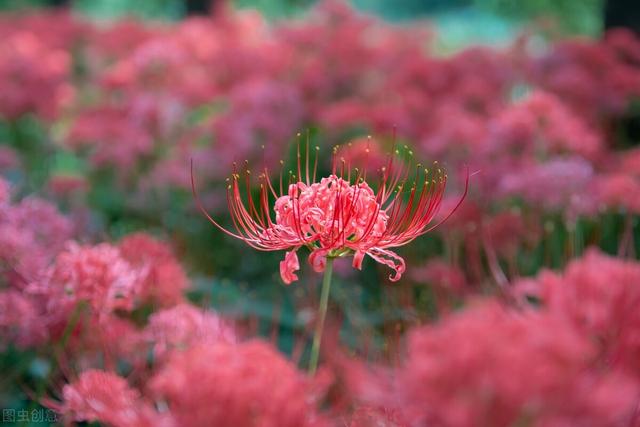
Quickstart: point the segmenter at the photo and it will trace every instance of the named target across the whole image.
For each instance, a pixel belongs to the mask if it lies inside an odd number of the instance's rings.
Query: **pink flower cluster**
[[[14,343],[23,348],[55,341],[68,332],[81,333],[72,320],[79,315],[92,325],[108,332],[122,331],[135,332],[134,323],[122,316],[148,305],[171,307],[183,303],[188,281],[185,273],[167,245],[145,234],[131,234],[117,244],[103,243],[92,245],[81,244],[73,240],[73,231],[70,220],[58,212],[56,208],[45,201],[32,197],[16,202],[11,201],[10,188],[5,180],[0,180],[0,187],[5,194],[0,206],[1,251],[0,256],[0,277],[4,286],[0,293],[0,304],[4,307],[0,321],[0,328],[3,332],[3,344]],[[125,341],[124,337],[105,333],[104,338],[116,346]],[[95,334],[89,338],[100,340]],[[70,327],[76,328],[65,332]]]
[[[330,140],[352,135],[355,130],[386,134],[395,126],[400,137],[411,141],[421,158],[435,156],[448,162],[451,171],[466,163],[479,172],[471,197],[480,201],[483,210],[502,209],[516,195],[530,206],[559,211],[571,222],[578,216],[594,216],[604,210],[633,209],[615,195],[637,185],[637,175],[619,168],[625,156],[617,152],[620,124],[640,90],[640,43],[631,33],[616,29],[601,40],[553,40],[541,47],[525,35],[506,48],[472,47],[446,55],[437,54],[430,32],[420,25],[397,27],[354,11],[343,2],[328,0],[320,2],[305,20],[268,24],[259,14],[222,7],[211,17],[192,18],[173,24],[148,24],[128,19],[100,27],[65,14],[9,16],[0,22],[0,32],[5,40],[0,56],[4,100],[1,114],[11,121],[28,112],[59,123],[55,139],[88,163],[87,175],[114,166],[124,172],[114,184],[127,189],[135,201],[145,197],[151,189],[162,194],[173,188],[189,189],[189,181],[184,169],[190,158],[196,159],[198,172],[212,184],[227,172],[235,160],[273,165],[286,155],[287,141],[303,128],[319,126]],[[554,182],[567,178],[579,191],[569,191]],[[73,76],[71,62],[84,65],[82,76]],[[625,179],[610,179],[612,173],[624,173]]]
[[[422,24],[398,27],[359,13],[340,1],[324,0],[300,20],[269,23],[257,13],[222,7],[215,15],[163,24],[126,20],[100,25],[60,12],[0,16],[0,119],[9,131],[0,151],[0,175],[12,177],[12,185],[0,177],[0,350],[31,350],[40,357],[52,354],[46,387],[52,396],[37,401],[60,412],[66,422],[97,422],[115,426],[182,426],[186,425],[259,426],[637,426],[640,422],[640,272],[637,217],[640,213],[640,149],[628,123],[640,93],[640,40],[628,31],[614,30],[599,39],[541,40],[523,36],[506,48],[472,46],[443,56]],[[163,214],[188,211],[182,203],[191,185],[188,164],[193,159],[206,203],[222,218],[221,177],[233,168],[227,191],[232,230],[226,232],[258,249],[286,251],[279,270],[285,284],[298,280],[301,250],[308,249],[311,267],[322,272],[329,257],[353,256],[352,266],[360,269],[366,256],[392,269],[391,279],[405,282],[379,291],[384,313],[358,313],[359,301],[351,295],[353,277],[339,277],[328,314],[328,335],[344,320],[353,330],[366,329],[367,348],[340,349],[337,338],[326,336],[319,375],[307,376],[296,366],[307,339],[306,311],[294,318],[294,349],[290,358],[208,309],[192,304],[188,275],[169,244],[143,233],[129,234],[117,241],[101,241],[45,197],[22,196],[47,170],[29,165],[40,158],[53,158],[54,171],[40,190],[63,208],[109,202],[102,191],[122,197],[123,215],[132,211],[157,220],[179,241],[194,230]],[[348,143],[336,151],[331,166],[320,160],[310,167],[301,156],[288,177],[285,166],[290,139],[306,127],[318,129],[320,144]],[[396,156],[435,157],[447,168],[399,168],[392,162]],[[465,165],[472,174],[466,201],[444,195],[445,181],[459,195],[465,187]],[[454,215],[412,251],[397,249],[440,224],[454,210]],[[28,134],[25,123],[41,122],[42,138]],[[306,288],[290,290],[294,303],[309,296]],[[90,212],[88,222],[101,220],[101,212]],[[268,173],[282,167],[280,183]],[[259,165],[257,174],[237,165]],[[396,129],[393,144],[382,138]],[[369,132],[382,137],[371,140],[361,137]]]
[[[317,412],[316,405],[319,390],[312,379],[307,378],[268,344],[257,341],[250,341],[231,345],[223,342],[193,345],[183,351],[175,351],[167,361],[148,381],[144,388],[144,393],[128,384],[126,379],[113,373],[96,370],[87,370],[71,383],[63,387],[63,403],[53,405],[71,419],[78,421],[100,421],[117,427],[134,425],[149,426],[217,425],[224,426],[328,426],[333,424]],[[165,410],[160,412],[151,404],[160,401]]]
[[[359,360],[344,362],[347,369],[328,363],[317,377],[307,377],[269,344],[253,339],[242,339],[233,327],[213,312],[197,308],[181,299],[187,280],[166,246],[144,234],[133,234],[116,244],[82,245],[72,242],[62,246],[30,281],[11,268],[4,271],[7,288],[0,293],[0,329],[4,343],[27,347],[54,345],[68,333],[65,366],[76,366],[57,397],[42,401],[71,421],[101,422],[115,426],[180,426],[212,422],[218,425],[249,426],[302,425],[325,426],[341,424],[408,426],[430,424],[449,426],[491,425],[504,426],[526,421],[535,425],[635,425],[640,394],[640,377],[637,305],[640,301],[640,263],[607,256],[593,248],[559,272],[544,271],[537,276],[510,284],[506,301],[495,298],[469,302],[469,306],[432,324],[410,330],[405,355],[397,365],[370,370]],[[443,282],[447,286],[464,286],[465,279],[443,264],[433,260],[421,273],[428,281]],[[322,231],[323,216],[313,216],[310,208],[305,225],[308,234]],[[130,316],[149,301],[159,308],[141,323]],[[6,196],[1,204],[5,216],[24,202],[12,202],[7,183],[2,181]],[[118,372],[116,361],[125,360],[136,368],[129,376]],[[285,199],[277,208],[285,218],[292,208]],[[491,240],[509,242],[496,227]],[[321,182],[310,200],[322,200],[323,191]],[[50,238],[43,228],[40,242]],[[27,229],[12,224],[19,232],[28,233]],[[142,356],[146,351],[153,355],[151,361]],[[74,309],[83,306],[75,321]],[[6,268],[12,260],[3,258]],[[35,242],[32,250],[45,243]]]
[[[46,120],[54,120],[60,117],[63,108],[71,103],[74,95],[74,89],[70,80],[72,59],[70,50],[73,34],[63,35],[68,26],[76,26],[66,14],[62,16],[50,16],[51,23],[44,17],[26,17],[22,20],[14,20],[8,17],[0,17],[0,36],[3,40],[0,46],[0,117],[10,120],[14,120],[27,113],[32,113]]]
[[[117,243],[81,244],[72,240],[66,218],[45,202],[32,198],[15,203],[11,201],[11,190],[6,181],[0,180],[2,195],[0,209],[3,231],[2,278],[4,287],[0,292],[0,333],[2,345],[15,345],[22,348],[59,348],[61,361],[70,382],[62,387],[59,398],[46,398],[41,402],[61,413],[67,421],[101,422],[114,426],[177,426],[210,423],[233,426],[327,426],[332,424],[317,409],[323,393],[322,384],[306,376],[269,344],[255,340],[240,341],[234,327],[211,311],[198,308],[186,302],[183,296],[189,281],[168,246],[145,234],[130,234]],[[142,375],[134,384],[116,373],[118,362],[126,362]],[[36,255],[38,261],[25,270],[20,262]],[[140,314],[149,308],[153,310],[147,318],[140,318]],[[152,354],[153,370],[149,370],[149,361],[144,354]],[[46,213],[49,221],[42,223],[37,220]],[[20,242],[22,246],[6,246],[13,241]]]
[[[352,360],[345,375],[352,391],[373,425],[412,426],[426,425],[461,426],[481,425],[508,426],[523,422],[538,426],[577,425],[637,425],[640,398],[640,378],[638,368],[638,319],[637,310],[640,274],[640,262],[616,259],[591,248],[584,257],[571,262],[562,273],[546,271],[536,277],[511,284],[512,304],[496,298],[469,301],[467,307],[432,324],[415,328],[409,332],[405,356],[399,366],[369,370]],[[354,426],[363,416],[361,410],[354,412]]]
[[[477,423],[489,425],[505,426],[527,420],[535,425],[576,425],[585,424],[604,425],[629,424],[633,420],[639,395],[638,383],[625,376],[623,372],[613,368],[598,368],[597,350],[587,335],[582,334],[561,318],[546,312],[534,312],[528,309],[523,312],[512,311],[493,303],[485,303],[453,316],[438,324],[413,331],[409,339],[407,360],[397,373],[395,394],[405,416],[415,425],[431,424],[451,426],[468,426]]]

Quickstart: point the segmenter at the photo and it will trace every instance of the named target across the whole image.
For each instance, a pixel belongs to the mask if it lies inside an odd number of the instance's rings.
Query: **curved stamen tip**
[[[198,209],[207,219],[210,222],[220,230],[228,235],[239,239],[243,239],[243,237],[231,232],[223,227],[214,220],[208,213],[204,207],[200,199],[195,185],[194,168],[194,164],[193,159],[190,159],[190,175],[192,192]],[[232,186],[228,184],[228,190],[231,190]]]

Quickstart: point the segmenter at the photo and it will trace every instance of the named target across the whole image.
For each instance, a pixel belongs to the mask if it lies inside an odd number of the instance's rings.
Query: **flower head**
[[[288,186],[283,186],[283,174],[281,170],[279,186],[272,182],[266,165],[258,177],[260,190],[257,196],[252,195],[251,172],[246,165],[242,171],[236,165],[229,180],[227,197],[235,231],[225,229],[203,210],[193,184],[193,192],[199,207],[212,223],[230,236],[243,240],[253,248],[265,251],[286,250],[287,254],[279,266],[283,281],[288,284],[298,279],[294,273],[299,267],[296,251],[305,245],[311,252],[308,260],[316,272],[323,272],[327,258],[353,256],[353,267],[360,269],[365,255],[395,270],[389,280],[398,281],[406,268],[404,260],[390,249],[404,245],[437,227],[432,222],[439,210],[447,180],[446,172],[436,162],[430,169],[403,159],[403,155],[411,159],[413,153],[407,148],[406,153],[394,148],[396,143],[385,164],[376,171],[378,178],[371,179],[366,168],[352,168],[342,155],[343,147],[334,146],[331,173],[317,182],[318,161],[317,150],[311,167],[308,143],[303,156],[298,143],[297,171],[289,171]],[[377,180],[377,191],[368,184]],[[270,209],[272,198],[274,214]]]
[[[235,330],[224,322],[218,315],[211,311],[205,311],[189,304],[183,303],[170,308],[159,311],[151,315],[145,333],[148,339],[154,343],[154,352],[159,358],[169,354],[171,350],[189,348],[197,344],[235,343],[237,339]]]
[[[294,426],[319,427],[329,426],[328,422],[316,408],[321,392],[315,382],[296,369],[295,365],[268,344],[260,341],[249,341],[238,344],[221,343],[215,344],[199,344],[182,351],[172,353],[170,358],[160,371],[153,376],[148,384],[151,395],[166,402],[178,425],[189,426],[212,425],[224,427],[231,426],[290,427]]]
[[[435,425],[458,426],[480,425],[507,426],[526,421],[530,425],[542,426],[577,425],[615,425],[629,419],[635,408],[636,384],[616,369],[594,369],[597,353],[592,341],[560,317],[545,311],[526,310],[519,312],[509,310],[494,301],[489,300],[446,318],[440,323],[415,329],[409,335],[406,361],[396,374],[395,387],[389,387],[386,402],[397,400],[402,413],[416,425]]]
[[[138,390],[131,388],[125,379],[109,372],[96,370],[89,370],[82,373],[78,379],[72,383],[64,386],[63,391],[64,402],[57,408],[68,418],[78,421],[100,421],[115,426],[154,426],[171,425],[170,421],[156,412],[149,402],[145,401]]]

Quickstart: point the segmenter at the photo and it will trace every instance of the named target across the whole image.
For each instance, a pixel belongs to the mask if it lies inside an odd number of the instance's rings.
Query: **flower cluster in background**
[[[303,18],[269,23],[256,12],[221,7],[211,16],[161,23],[125,19],[106,24],[59,11],[0,15],[0,373],[0,407],[54,409],[67,422],[97,422],[113,426],[387,426],[640,425],[640,131],[640,39],[620,28],[598,38],[555,39],[531,29],[505,47],[473,46],[454,52],[439,52],[428,24],[394,25],[353,10],[341,1],[322,1]],[[334,231],[316,202],[338,184],[364,196],[348,227],[378,243],[394,213],[376,210],[377,174],[365,183],[330,180],[332,146],[343,143],[339,158],[355,170],[382,171],[394,147],[413,164],[440,162],[448,183],[439,212],[429,210],[436,224],[457,206],[470,171],[468,194],[453,216],[430,234],[393,253],[393,262],[372,245],[337,244],[361,252],[355,261],[337,259],[321,365],[314,377],[301,370],[309,356],[319,281],[313,271],[328,253],[308,252],[296,233],[287,196],[266,212],[248,212],[263,222],[266,215],[290,232],[289,253],[255,253],[212,227],[199,214],[191,195],[190,161],[204,206],[223,226],[234,229],[226,198],[228,185],[245,187],[244,177],[224,179],[248,165],[256,178],[265,169],[289,182],[297,172],[290,164],[298,143],[318,150],[318,183],[297,189],[309,221],[303,233]],[[391,284],[387,266],[398,270]],[[261,194],[257,184],[247,193]]]

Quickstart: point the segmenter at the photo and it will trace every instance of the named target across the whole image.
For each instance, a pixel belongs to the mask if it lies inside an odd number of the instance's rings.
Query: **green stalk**
[[[328,304],[331,284],[333,265],[333,258],[327,256],[323,279],[320,302],[318,310],[318,314],[314,336],[311,352],[308,372],[310,375],[314,375],[317,369],[321,342]]]
[[[59,346],[59,350],[63,351],[66,346],[71,335],[78,324],[85,306],[85,301],[79,301],[74,308],[64,329],[61,337],[57,344]]]

